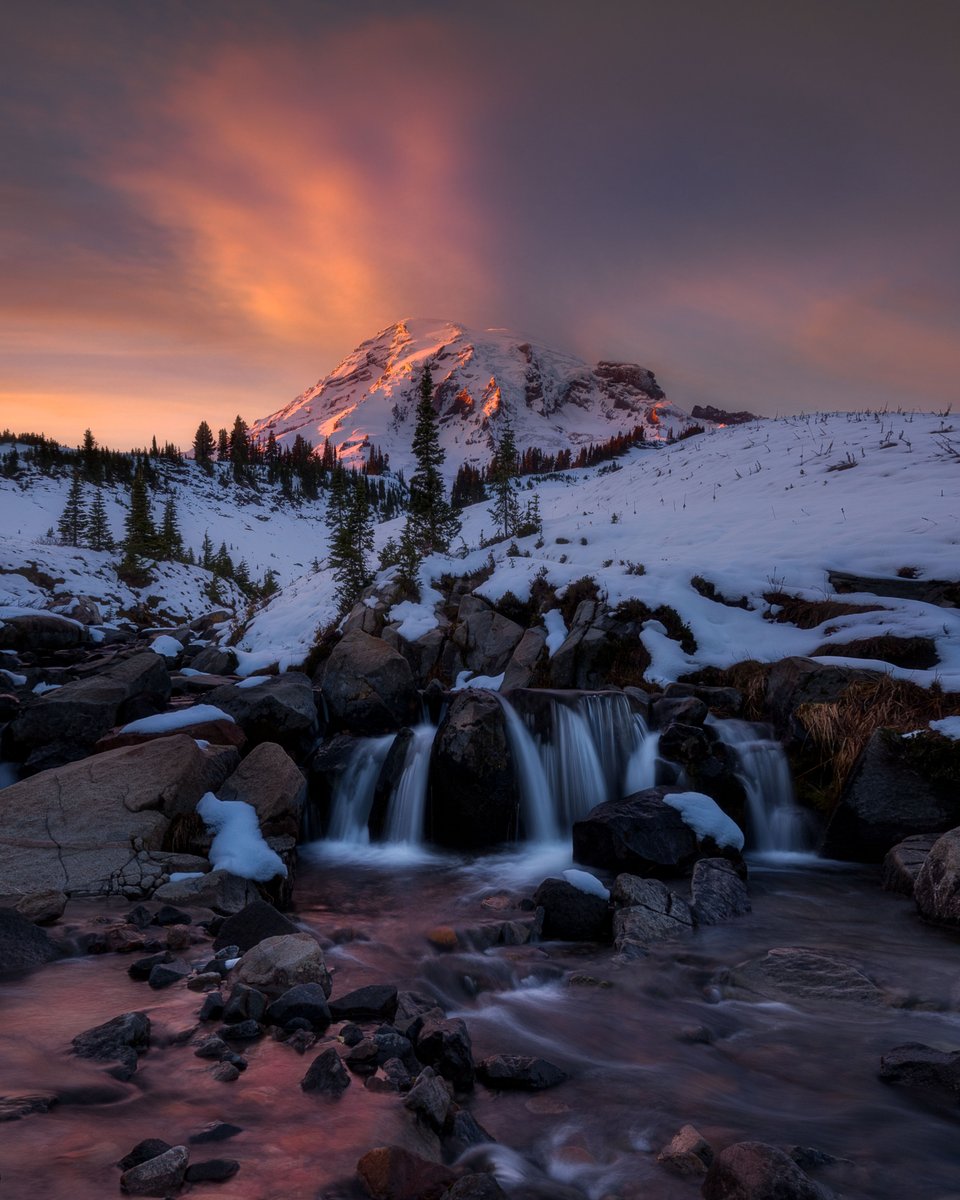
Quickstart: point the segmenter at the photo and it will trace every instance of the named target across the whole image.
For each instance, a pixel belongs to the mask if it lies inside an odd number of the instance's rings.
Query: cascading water
[[[551,710],[553,729],[552,742],[540,744],[539,751],[550,791],[554,799],[555,820],[564,832],[569,830],[573,822],[587,815],[589,811],[609,798],[605,773],[588,723],[580,712],[562,704],[554,703]]]
[[[384,737],[365,739],[356,749],[334,792],[332,814],[328,836],[330,840],[356,844],[366,844],[369,840],[368,824],[372,808],[377,781],[387,756],[396,738],[395,733]]]
[[[624,774],[623,794],[627,796],[657,785],[659,760],[659,733],[649,731],[642,716],[635,714],[633,718],[634,724],[633,750],[628,760]]]
[[[557,841],[561,835],[550,786],[534,739],[521,717],[506,698],[498,695],[504,714],[508,739],[519,784],[524,828],[528,841],[541,842]]]
[[[582,715],[588,727],[605,780],[607,798],[619,798],[628,765],[646,732],[646,727],[634,711],[627,697],[616,691],[581,696],[577,701],[576,711]]]
[[[384,840],[390,843],[401,843],[411,845],[421,845],[423,838],[423,829],[432,745],[437,731],[436,727],[430,724],[421,724],[413,729],[405,757],[400,779],[390,798],[384,830]]]
[[[737,764],[737,776],[746,794],[749,823],[749,841],[751,849],[765,855],[796,854],[809,850],[809,831],[804,813],[795,802],[791,772],[781,744],[766,734],[764,727],[737,720],[716,720],[708,718],[708,722],[719,738],[732,752]]]

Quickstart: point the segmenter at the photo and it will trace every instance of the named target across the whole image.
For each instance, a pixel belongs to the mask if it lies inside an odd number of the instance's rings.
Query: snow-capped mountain
[[[431,366],[447,473],[453,475],[462,463],[485,464],[490,459],[503,413],[510,415],[519,449],[536,446],[548,454],[602,442],[643,425],[653,439],[663,437],[671,426],[679,434],[691,418],[667,400],[652,372],[636,364],[604,362],[592,366],[574,357],[540,346],[502,329],[476,330],[445,320],[411,319],[398,322],[361,345],[330,373],[283,408],[253,424],[252,433],[264,440],[271,430],[282,445],[290,445],[298,434],[319,446],[327,437],[348,464],[360,462],[371,443],[389,456],[392,469],[408,468],[418,388],[425,363]]]

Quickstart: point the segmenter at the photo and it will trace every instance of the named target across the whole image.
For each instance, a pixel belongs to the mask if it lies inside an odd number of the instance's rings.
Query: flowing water
[[[369,822],[377,783],[387,756],[396,738],[395,733],[384,737],[366,739],[357,747],[346,769],[335,787],[328,837],[333,841],[364,844],[369,841]]]
[[[571,1073],[568,1082],[541,1094],[493,1093],[478,1085],[467,1105],[497,1144],[471,1153],[494,1166],[507,1193],[553,1200],[678,1200],[698,1194],[696,1184],[670,1175],[656,1163],[656,1152],[684,1122],[691,1122],[717,1147],[743,1139],[812,1146],[850,1161],[820,1177],[850,1200],[946,1200],[958,1191],[957,1121],[920,1107],[876,1078],[880,1054],[907,1041],[960,1047],[957,938],[919,923],[910,901],[879,891],[874,870],[754,870],[752,915],[652,947],[648,959],[617,965],[609,947],[547,944],[440,954],[425,941],[426,931],[443,922],[460,929],[525,915],[510,905],[569,864],[567,847],[556,845],[469,861],[402,846],[342,847],[321,843],[304,849],[295,895],[297,920],[326,939],[336,995],[364,983],[389,982],[435,998],[467,1021],[477,1059],[492,1053],[539,1054]],[[227,1143],[193,1147],[192,1158],[236,1157],[242,1169],[218,1194],[233,1200],[307,1200],[358,1195],[344,1183],[367,1148],[394,1142],[418,1148],[411,1117],[396,1095],[370,1092],[356,1076],[339,1102],[304,1094],[298,1085],[317,1049],[302,1056],[268,1038],[244,1048],[250,1067],[234,1084],[220,1084],[177,1036],[193,1027],[202,997],[179,986],[158,993],[128,979],[126,955],[69,959],[0,986],[2,1093],[45,1092],[107,1084],[115,1091],[111,1103],[67,1103],[0,1127],[0,1173],[4,1200],[97,1200],[119,1193],[116,1161],[143,1137],[160,1137],[176,1145],[213,1120],[231,1121],[245,1131]],[[800,944],[847,957],[912,1004],[913,1008],[742,1002],[720,999],[710,982],[714,971],[777,947]],[[130,1083],[119,1084],[69,1054],[69,1039],[82,1030],[132,1008],[147,1010],[154,1025],[153,1045]],[[119,901],[69,909],[68,920],[127,911]]]
[[[431,752],[437,728],[429,724],[422,724],[412,730],[400,779],[389,801],[384,834],[386,842],[419,845],[422,841]]]

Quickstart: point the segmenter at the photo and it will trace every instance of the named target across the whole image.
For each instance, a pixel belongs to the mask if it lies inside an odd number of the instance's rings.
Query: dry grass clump
[[[890,728],[902,733],[927,728],[930,721],[953,715],[960,715],[960,694],[943,692],[937,687],[928,689],[884,674],[871,679],[857,681],[848,686],[836,700],[818,703],[811,702],[798,706],[794,715],[808,734],[810,745],[820,759],[819,770],[825,771],[827,779],[823,800],[828,803],[835,801],[848,774],[873,733],[880,728]]]
[[[772,591],[764,594],[764,598],[770,606],[779,606],[780,611],[775,614],[765,612],[764,617],[777,623],[790,624],[800,629],[807,630],[815,628],[825,621],[844,616],[880,611],[879,606],[856,605],[830,600],[814,601],[780,592]]]

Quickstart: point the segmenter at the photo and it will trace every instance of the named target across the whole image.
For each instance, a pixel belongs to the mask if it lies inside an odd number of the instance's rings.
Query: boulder
[[[206,646],[190,659],[190,665],[192,669],[206,674],[223,676],[232,674],[237,670],[238,660],[235,651],[229,648],[221,648],[217,646]]]
[[[174,1146],[165,1152],[125,1171],[121,1177],[120,1184],[121,1190],[130,1195],[165,1197],[179,1191],[184,1181],[189,1157],[189,1152],[186,1146]]]
[[[334,1020],[367,1021],[377,1020],[392,1021],[397,1012],[398,996],[397,989],[390,985],[366,985],[345,994],[330,1002],[330,1011]]]
[[[91,751],[98,740],[117,724],[162,711],[171,693],[170,678],[162,657],[148,651],[117,661],[95,675],[68,683],[56,690],[34,697],[22,709],[9,731],[9,739],[16,757],[25,761],[25,769],[32,772],[59,766],[82,757]]]
[[[951,925],[960,925],[960,826],[947,832],[937,839],[918,872],[914,889],[914,898],[920,913],[924,918],[939,923]]]
[[[450,1084],[435,1073],[431,1067],[425,1067],[403,1100],[404,1107],[418,1116],[438,1133],[442,1133],[449,1124],[453,1108],[452,1088]]]
[[[229,746],[241,750],[247,739],[241,728],[234,722],[223,719],[199,721],[196,724],[178,727],[177,732],[195,739],[205,741],[215,746]],[[93,750],[98,753],[126,746],[139,745],[166,736],[170,736],[169,731],[145,732],[121,732],[122,726],[97,740]]]
[[[890,997],[875,984],[857,965],[838,955],[800,947],[782,947],[772,949],[760,957],[748,960],[731,969],[721,971],[714,978],[726,997],[748,1001],[771,1000],[793,1004],[800,1002],[831,1007],[850,1004],[875,1008],[890,1004]]]
[[[669,876],[684,874],[702,852],[697,836],[684,822],[679,812],[663,802],[663,796],[683,789],[661,787],[648,789],[623,799],[605,802],[593,809],[587,817],[573,825],[573,857],[579,863],[608,870],[642,875]]]
[[[127,1012],[79,1034],[72,1039],[73,1050],[78,1057],[101,1062],[113,1062],[119,1065],[111,1073],[121,1079],[129,1079],[136,1070],[139,1055],[146,1052],[150,1042],[151,1022],[144,1012]]]
[[[207,908],[219,914],[228,916],[237,914],[253,903],[259,902],[259,893],[254,883],[222,870],[212,870],[196,876],[163,884],[154,891],[153,898],[172,905]]]
[[[536,675],[538,665],[546,645],[546,632],[537,626],[526,630],[514,650],[506,667],[500,692],[507,692],[517,688],[526,688],[530,686]]]
[[[713,1151],[709,1144],[694,1126],[686,1123],[674,1136],[671,1140],[657,1155],[657,1162],[677,1174],[686,1177],[704,1176],[713,1160]]]
[[[171,817],[193,812],[205,789],[204,758],[192,738],[176,735],[139,746],[115,750],[47,771],[0,790],[0,874],[6,890],[23,891],[54,890],[70,895],[137,894],[157,881],[160,871],[149,859],[149,850],[161,850]]]
[[[331,988],[330,977],[325,965],[322,951],[318,943],[309,933],[298,933],[266,938],[244,953],[238,966],[239,981],[273,996],[279,996],[295,985],[308,983],[319,983],[327,996]]]
[[[404,656],[383,641],[359,630],[353,630],[341,639],[324,665],[321,688],[331,722],[335,727],[361,733],[383,733],[413,722],[419,710],[419,699],[410,666]]]
[[[836,700],[853,683],[875,680],[879,677],[876,671],[845,666],[821,663],[802,657],[788,657],[775,663],[768,674],[765,698],[765,704],[778,732],[787,734],[802,743],[807,735],[802,723],[795,715],[798,707],[805,704],[829,703]]]
[[[917,835],[906,838],[890,849],[883,859],[881,879],[883,889],[913,897],[917,877],[933,846],[939,838],[935,835]]]
[[[602,897],[583,891],[564,879],[548,878],[541,883],[534,894],[533,901],[536,906],[543,909],[542,935],[546,940],[587,941],[609,942],[611,938],[611,915],[608,901]]]
[[[955,782],[960,776],[960,744],[929,731],[907,740],[894,730],[881,729],[874,732],[847,777],[837,805],[828,824],[821,849],[826,857],[867,862],[880,862],[889,849],[910,835],[942,833],[960,824],[960,795]]]
[[[59,957],[60,951],[49,935],[24,915],[12,908],[0,908],[0,978],[7,978],[35,968]]]
[[[736,869],[727,859],[719,858],[701,859],[695,864],[691,882],[691,905],[695,922],[699,925],[711,925],[720,924],[751,912],[751,905],[746,886]]]
[[[665,729],[672,724],[679,723],[690,726],[702,726],[709,710],[705,702],[693,695],[670,695],[656,701],[651,705],[651,714],[656,728]]]
[[[129,1153],[119,1160],[117,1165],[122,1171],[126,1171],[164,1153],[172,1148],[170,1144],[159,1138],[147,1138],[136,1144]]]
[[[960,1050],[943,1051],[918,1043],[910,1043],[895,1048],[882,1057],[879,1074],[882,1081],[916,1092],[920,1098],[943,1101],[954,1108],[960,1101]]]
[[[727,1147],[719,1154],[709,1169],[702,1187],[703,1200],[828,1200],[832,1193],[811,1180],[784,1150],[759,1142],[741,1142]]]
[[[474,850],[492,847],[516,839],[520,829],[520,800],[502,706],[494,693],[478,689],[468,689],[457,694],[439,728],[433,745],[426,826],[432,841],[453,849]]]
[[[237,1160],[223,1159],[209,1159],[191,1165],[186,1169],[185,1177],[186,1183],[207,1182],[223,1182],[235,1176],[240,1168],[240,1164]]]
[[[479,596],[468,594],[462,597],[458,610],[457,623],[450,640],[459,648],[464,667],[478,674],[495,676],[503,672],[524,635],[524,629],[498,612]]]
[[[475,1072],[471,1041],[465,1022],[459,1018],[429,1017],[425,1019],[416,1039],[416,1055],[421,1062],[432,1067],[459,1090],[468,1090],[473,1087]]]
[[[221,787],[218,793],[219,799],[227,801],[239,800],[249,804],[256,810],[261,830],[264,835],[286,835],[298,837],[307,788],[306,779],[295,763],[281,746],[272,742],[264,742],[256,746]]]
[[[306,1020],[315,1031],[322,1032],[331,1024],[331,1012],[328,1006],[326,993],[320,983],[307,983],[294,986],[283,993],[269,1005],[266,1011],[266,1019],[268,1023],[279,1026],[284,1026],[291,1020]]]
[[[272,742],[277,743],[296,757],[303,757],[315,744],[318,728],[317,708],[312,686],[307,676],[297,672],[287,672],[280,675],[264,677],[264,682],[251,686],[230,684],[216,688],[207,694],[206,701],[230,714],[243,729],[251,743]]]
[[[483,1060],[477,1064],[477,1078],[488,1087],[495,1090],[516,1090],[537,1091],[556,1086],[570,1078],[567,1073],[550,1062],[538,1057],[511,1055],[494,1055]]]
[[[300,1085],[303,1091],[317,1093],[338,1099],[350,1084],[350,1077],[339,1055],[334,1047],[329,1047],[314,1059]]]
[[[613,895],[615,900],[629,899],[629,904],[617,907],[613,920],[614,944],[618,954],[633,957],[644,954],[646,945],[651,942],[692,933],[694,922],[693,916],[687,903],[658,880],[621,875],[616,882]]]
[[[265,939],[299,933],[297,926],[269,903],[257,898],[225,920],[218,931],[214,944],[216,951],[231,946],[237,946],[241,952],[246,952]]]
[[[26,892],[11,896],[0,896],[0,908],[8,907],[13,908],[22,916],[31,922],[38,925],[52,924],[61,917],[66,906],[67,896],[59,890],[44,890],[42,891]]]
[[[703,701],[710,710],[721,716],[738,717],[743,710],[743,696],[741,692],[732,687],[698,685],[689,683],[674,682],[667,685],[664,691],[664,696],[669,699],[691,696]]]
[[[456,1180],[456,1173],[448,1167],[421,1157],[399,1146],[388,1146],[374,1149],[362,1156],[357,1165],[357,1174],[366,1193],[373,1200],[441,1200]]]
[[[79,621],[48,613],[39,612],[14,616],[5,616],[0,624],[0,649],[37,652],[53,650],[72,649],[88,644],[91,640],[89,632]]]

